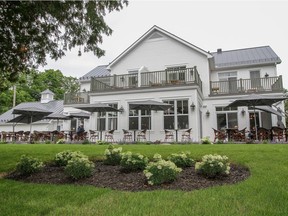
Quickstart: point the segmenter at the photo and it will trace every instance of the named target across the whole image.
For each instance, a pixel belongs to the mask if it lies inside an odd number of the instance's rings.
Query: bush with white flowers
[[[76,180],[83,178],[85,178],[91,176],[94,168],[94,166],[93,162],[89,161],[88,158],[82,157],[74,157],[70,160],[69,160],[67,165],[65,168],[65,173],[70,177]]]
[[[178,174],[182,171],[182,169],[177,167],[173,162],[169,161],[161,160],[159,160],[155,162],[150,162],[147,166],[143,172],[148,182],[148,184],[153,185],[159,185],[163,183],[168,183],[173,181],[177,178]]]
[[[43,164],[39,159],[24,155],[22,155],[19,162],[17,163],[16,167],[16,171],[23,175],[29,175],[33,173],[38,172],[43,168]]]
[[[67,162],[73,158],[87,158],[88,160],[88,157],[81,152],[79,151],[75,151],[68,150],[60,152],[55,155],[55,159],[54,159],[57,165],[60,166],[65,166],[69,163]]]
[[[156,153],[157,154],[154,154],[152,161],[156,162],[157,161],[162,160],[162,156],[160,154]]]
[[[214,155],[210,154],[209,155],[205,155],[202,157],[202,161],[195,164],[195,168],[196,172],[205,176],[209,178],[215,178],[216,176],[223,175],[228,175],[230,172],[230,164],[228,161],[228,157],[224,155],[223,156],[215,154]]]
[[[169,160],[176,164],[177,167],[185,168],[186,167],[190,167],[194,164],[194,160],[192,158],[190,154],[190,152],[183,152],[179,153],[174,153],[169,156],[168,155],[168,160]]]
[[[105,158],[104,160],[104,164],[111,165],[119,165],[121,160],[122,147],[119,147],[117,148],[112,145],[108,145],[110,146],[105,150],[104,154]]]
[[[123,168],[124,170],[129,171],[144,170],[149,161],[150,160],[146,157],[138,153],[134,153],[127,151],[129,152],[122,153],[121,158],[120,164]]]

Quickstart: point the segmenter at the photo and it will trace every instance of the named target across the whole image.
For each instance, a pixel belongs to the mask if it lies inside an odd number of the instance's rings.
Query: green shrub
[[[209,154],[202,157],[202,162],[198,162],[195,164],[195,168],[196,172],[205,176],[209,178],[215,178],[216,176],[223,175],[228,175],[230,172],[230,165],[228,162],[228,157],[224,155],[225,156],[217,155],[218,154],[213,155]]]
[[[138,153],[127,152],[121,154],[121,159],[120,164],[123,168],[124,170],[129,171],[144,170],[144,169],[148,163],[148,158]]]
[[[88,139],[84,139],[82,142],[82,144],[90,144],[90,141]]]
[[[201,139],[201,143],[204,144],[212,144],[212,143],[209,138],[210,137],[205,137]]]
[[[89,161],[88,158],[82,157],[83,158],[78,157],[74,157],[70,160],[69,160],[67,165],[65,168],[65,173],[70,177],[76,180],[83,178],[85,178],[91,176],[94,168],[94,166],[93,162]]]
[[[111,165],[119,165],[121,160],[121,157],[122,147],[115,148],[114,146],[110,145],[109,146],[105,151],[104,154],[105,158],[104,160],[104,164]]]
[[[157,162],[157,161],[162,160],[162,156],[160,154],[156,153],[157,154],[154,154],[152,161]]]
[[[23,175],[28,175],[33,173],[38,172],[43,168],[43,164],[39,159],[24,155],[22,155],[19,162],[17,163],[16,167],[16,171],[17,171]]]
[[[194,161],[191,156],[189,152],[184,152],[180,153],[174,153],[169,156],[168,155],[168,160],[172,161],[177,167],[185,168],[186,167],[191,167],[194,163]]]
[[[183,169],[179,168],[172,162],[170,161],[160,160],[156,162],[150,162],[143,172],[144,172],[148,182],[148,184],[153,185],[158,185],[164,183],[168,183],[173,181],[177,178],[178,172],[179,174],[182,170]]]
[[[98,140],[96,143],[96,144],[101,145],[108,145],[109,143],[105,141],[101,140]]]
[[[58,166],[65,166],[67,165],[69,160],[71,160],[71,159],[76,157],[79,158],[87,158],[88,160],[88,157],[81,152],[79,151],[73,151],[75,152],[68,150],[60,152],[55,155],[55,159],[54,159],[55,161]]]

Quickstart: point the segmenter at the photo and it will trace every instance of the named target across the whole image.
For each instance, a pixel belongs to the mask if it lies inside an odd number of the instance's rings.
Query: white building
[[[283,95],[282,77],[277,75],[277,64],[281,63],[280,59],[269,46],[258,47],[226,51],[219,49],[215,52],[210,53],[156,26],[154,26],[108,65],[99,66],[80,78],[81,90],[77,95],[66,94],[64,102],[64,113],[80,112],[72,106],[76,104],[95,103],[106,103],[118,109],[123,108],[123,112],[113,113],[93,113],[88,121],[83,122],[85,129],[106,130],[115,129],[114,140],[119,141],[123,139],[122,129],[131,130],[139,130],[147,128],[151,141],[164,140],[164,129],[177,130],[180,136],[182,130],[192,129],[192,141],[198,141],[203,137],[208,137],[213,140],[214,138],[213,128],[232,128],[236,126],[240,129],[244,128],[248,129],[254,125],[252,116],[254,112],[246,107],[240,107],[233,109],[224,108],[233,100],[251,93],[275,95],[276,96]],[[151,100],[169,103],[174,106],[165,112],[161,111],[143,112],[130,109],[132,102]],[[257,125],[266,128],[276,125],[277,117],[269,113],[257,111]],[[283,101],[276,105],[284,111]],[[68,120],[62,127],[70,128]]]

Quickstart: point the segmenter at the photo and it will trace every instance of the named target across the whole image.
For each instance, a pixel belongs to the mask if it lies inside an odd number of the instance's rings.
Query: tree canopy
[[[64,93],[71,93],[80,91],[80,86],[78,82],[77,78],[71,77],[72,76],[67,77],[62,74],[60,70],[52,70],[50,69],[43,72],[39,72],[34,70],[30,72],[27,76],[26,74],[21,74],[17,82],[15,83],[16,87],[16,105],[25,102],[40,101],[41,96],[41,92],[47,89],[51,90],[55,94],[53,99],[58,100],[64,98]],[[13,90],[11,87],[10,89],[0,92],[0,114],[12,108],[13,104]]]
[[[109,1],[105,0],[75,1],[61,0],[63,1],[0,1],[0,54],[0,90],[7,89],[10,82],[15,82],[19,77],[21,73],[27,73],[41,65],[45,65],[47,56],[56,60],[64,56],[66,51],[70,50],[75,47],[79,47],[79,55],[81,55],[81,51],[88,52],[92,52],[98,57],[103,56],[105,52],[99,46],[103,41],[102,35],[111,35],[112,29],[104,22],[104,16],[111,11],[118,11],[128,4],[127,0],[117,0]]]

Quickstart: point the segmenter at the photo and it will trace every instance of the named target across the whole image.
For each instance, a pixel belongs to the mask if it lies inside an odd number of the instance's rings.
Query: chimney
[[[221,54],[222,53],[222,49],[220,48],[217,49],[217,54]]]

